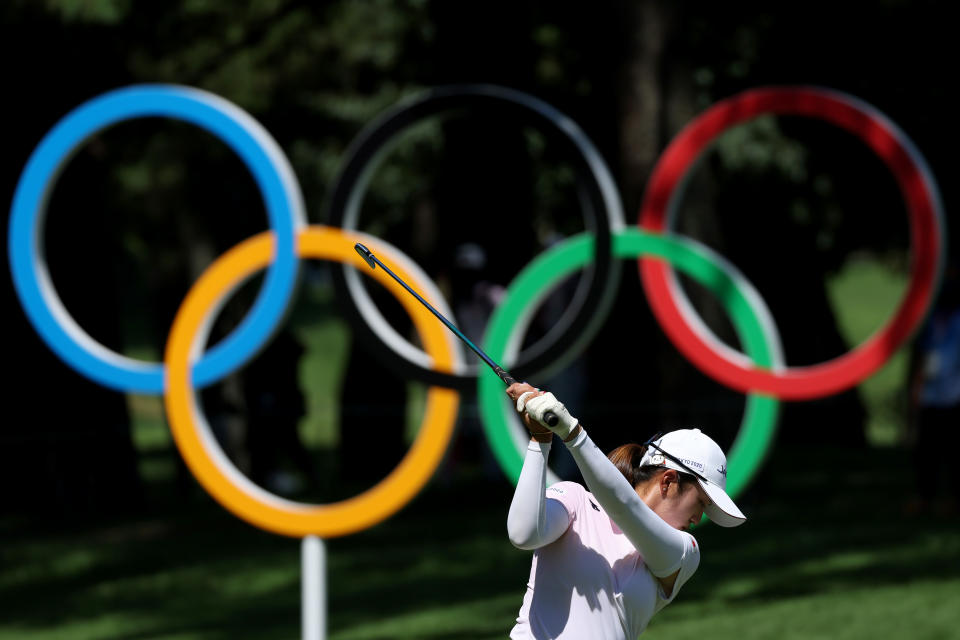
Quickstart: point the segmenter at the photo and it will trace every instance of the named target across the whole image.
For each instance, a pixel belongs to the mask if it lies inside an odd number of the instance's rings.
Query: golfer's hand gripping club
[[[567,440],[579,423],[578,419],[572,416],[566,408],[551,392],[533,392],[529,391],[524,393],[518,398],[516,403],[518,412],[526,412],[531,418],[549,429],[563,440]],[[551,424],[545,419],[548,414],[556,420]]]
[[[454,325],[441,314],[376,257],[364,244],[356,243],[355,250],[373,270],[378,265],[437,317],[444,324],[476,353],[498,376],[508,386],[515,383],[515,379],[496,363],[471,341]],[[548,411],[543,414],[541,422],[547,426],[556,425],[559,417]]]

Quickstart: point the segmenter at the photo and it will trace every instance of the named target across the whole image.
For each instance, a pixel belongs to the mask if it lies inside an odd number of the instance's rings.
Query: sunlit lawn
[[[817,470],[810,471],[800,451],[778,450],[756,488],[743,501],[751,521],[736,531],[707,526],[697,532],[705,556],[699,572],[674,603],[654,620],[648,638],[701,638],[707,629],[711,638],[956,638],[960,617],[960,520],[943,517],[905,518],[902,514],[902,458],[897,450],[818,452]],[[197,491],[187,504],[160,494],[139,514],[73,523],[4,522],[0,598],[0,638],[294,638],[300,634],[299,542],[263,533],[229,515]],[[328,541],[330,639],[457,638],[505,638],[520,603],[531,556],[512,548],[503,534],[510,489],[504,481],[461,473],[433,486],[409,507],[384,524],[352,537]],[[823,463],[834,463],[833,471],[824,471]]]

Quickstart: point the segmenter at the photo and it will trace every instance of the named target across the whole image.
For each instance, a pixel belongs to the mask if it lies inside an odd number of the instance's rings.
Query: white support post
[[[326,552],[324,543],[320,538],[313,536],[305,536],[302,545],[302,640],[326,640],[327,611],[326,582]]]

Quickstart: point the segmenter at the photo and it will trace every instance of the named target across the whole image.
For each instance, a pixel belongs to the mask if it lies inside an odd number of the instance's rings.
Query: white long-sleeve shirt
[[[567,445],[592,492],[575,483],[561,482],[546,489],[546,463],[550,445],[530,443],[508,517],[508,535],[517,547],[535,550],[525,597],[510,637],[516,640],[586,638],[602,640],[633,640],[646,628],[654,613],[668,604],[699,565],[699,548],[693,536],[669,526],[643,503],[635,491],[584,432]],[[670,595],[665,594],[656,576],[664,577],[680,571]]]

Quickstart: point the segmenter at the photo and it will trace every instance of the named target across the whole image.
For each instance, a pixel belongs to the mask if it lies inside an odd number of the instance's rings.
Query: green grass
[[[888,586],[850,589],[839,596],[832,592],[791,598],[767,603],[762,607],[723,606],[707,603],[681,611],[681,607],[666,610],[657,627],[662,633],[650,632],[652,638],[687,639],[702,638],[707,628],[711,637],[754,639],[783,638],[828,638],[834,640],[849,640],[869,638],[887,638],[938,639],[956,637],[959,632],[957,616],[945,602],[956,602],[960,592],[956,582],[945,584],[939,581],[917,581],[907,588]]]
[[[903,466],[895,450],[853,451],[818,450],[815,469],[807,465],[806,451],[780,448],[773,454],[759,483],[741,502],[751,518],[741,529],[725,530],[708,524],[697,532],[705,556],[699,571],[673,604],[656,617],[645,637],[677,639],[708,636],[714,640],[749,638],[960,638],[960,519],[902,517],[903,480],[889,470]],[[175,499],[171,488],[156,487],[150,504],[138,515],[96,517],[83,522],[0,521],[4,541],[0,578],[0,638],[158,638],[169,639],[296,638],[300,634],[299,541],[268,535],[234,518],[198,491],[186,502]],[[504,638],[518,612],[531,555],[514,549],[505,538],[505,517],[511,490],[505,481],[460,472],[446,482],[435,482],[410,505],[385,523],[350,537],[328,541],[329,640],[462,639]]]

